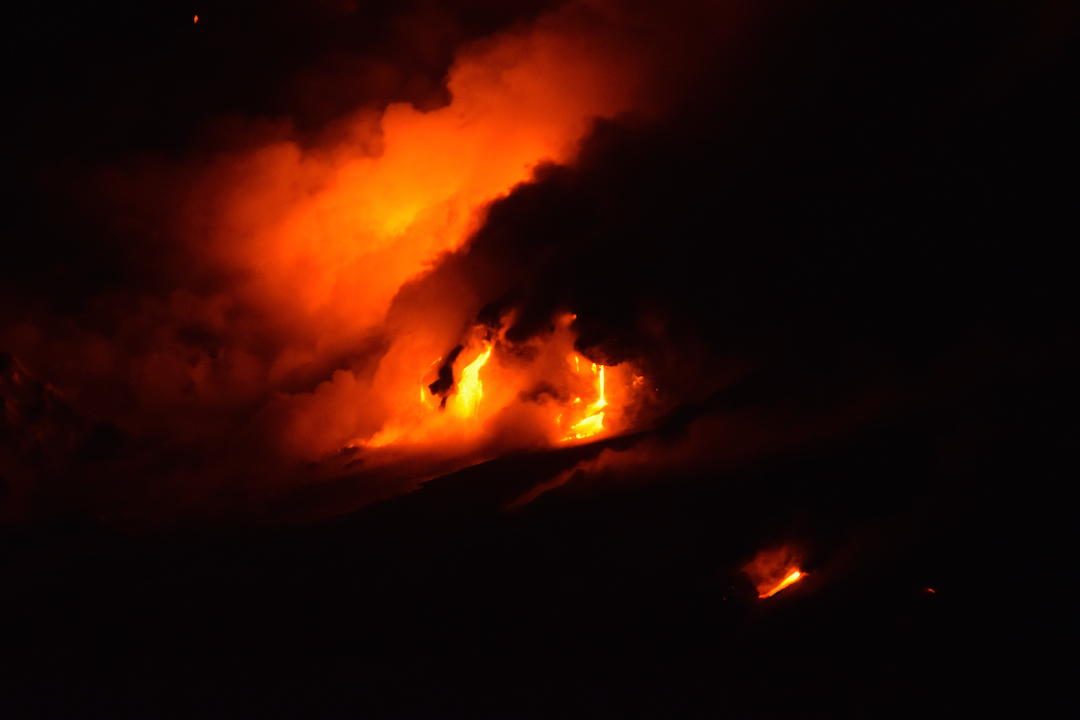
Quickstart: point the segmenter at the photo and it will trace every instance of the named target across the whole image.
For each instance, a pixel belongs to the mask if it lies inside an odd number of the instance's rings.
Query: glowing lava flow
[[[766,593],[759,593],[759,598],[767,598],[772,596],[801,579],[805,574],[800,571],[796,570],[783,579],[778,585]]]
[[[463,370],[461,379],[458,385],[456,406],[459,410],[459,414],[467,416],[475,415],[477,411],[483,394],[482,387],[479,377],[479,371],[491,356],[493,345],[488,345],[486,350],[474,361]]]
[[[744,569],[757,590],[759,599],[771,597],[806,576],[806,573],[799,569],[801,554],[796,547],[784,546],[779,548],[760,551]]]
[[[598,366],[594,363],[592,367],[593,372],[598,374],[598,400],[588,407],[586,417],[571,427],[569,433],[563,440],[580,439],[595,435],[603,429],[604,412],[602,410],[607,404],[605,397],[604,378],[604,366]],[[578,358],[575,356],[575,366],[578,367]]]
[[[590,440],[598,436],[620,433],[634,424],[640,404],[637,369],[629,362],[606,366],[591,362],[574,350],[577,335],[572,328],[573,315],[555,317],[552,332],[516,343],[506,338],[506,329],[513,326],[508,315],[496,327],[477,325],[458,338],[457,346],[444,363],[443,356],[431,361],[433,354],[417,362],[415,351],[385,363],[386,368],[394,369],[403,380],[401,402],[393,404],[391,417],[374,435],[354,438],[348,447],[375,449],[395,445],[399,447],[384,456],[395,462],[404,447],[445,460],[457,453],[470,455],[472,462],[486,454],[485,445],[496,438],[503,452],[508,447],[535,448]],[[371,455],[366,460],[370,467],[383,460]]]

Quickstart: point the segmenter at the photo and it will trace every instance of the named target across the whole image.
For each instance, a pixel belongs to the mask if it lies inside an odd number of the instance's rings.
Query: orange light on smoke
[[[460,292],[451,285],[468,283],[452,273],[430,274],[448,254],[459,250],[483,222],[490,203],[532,177],[534,169],[547,162],[573,163],[580,142],[596,121],[640,106],[639,86],[646,72],[617,37],[579,24],[573,15],[558,10],[527,27],[501,33],[460,53],[448,74],[449,105],[429,110],[394,102],[381,111],[364,110],[341,122],[342,137],[310,149],[286,137],[246,152],[217,157],[190,192],[176,229],[203,266],[238,279],[223,297],[206,301],[204,315],[217,319],[225,306],[235,307],[275,343],[274,355],[259,368],[263,351],[240,340],[236,351],[271,388],[285,387],[349,356],[354,364],[334,371],[312,390],[279,394],[272,424],[284,454],[313,461],[348,447],[380,447],[392,444],[423,454],[463,453],[502,426],[501,438],[518,437],[523,445],[557,444],[578,424],[601,410],[583,411],[596,400],[589,360],[578,361],[582,383],[568,376],[576,366],[558,367],[574,348],[570,313],[557,336],[532,342],[538,360],[530,366],[501,352],[514,343],[487,337],[486,346],[498,346],[485,359],[482,389],[465,364],[490,349],[460,333],[482,306],[472,290]],[[630,381],[628,365],[617,373],[609,366],[605,413],[572,432],[582,438],[626,424]],[[440,396],[417,389],[418,377],[431,386],[430,360],[460,343],[467,348],[462,364],[453,368],[454,387]],[[363,349],[378,335],[387,345],[377,360]],[[584,402],[555,423],[566,402],[579,394]],[[211,358],[204,359],[209,374],[222,373]],[[555,394],[539,392],[538,387],[558,388]],[[147,386],[160,395],[159,380]]]
[[[428,387],[429,383],[425,382],[423,377],[420,382],[420,404],[426,408],[428,405],[429,391]],[[432,371],[438,364],[442,362],[443,358],[440,356],[429,365],[425,373],[425,376]]]

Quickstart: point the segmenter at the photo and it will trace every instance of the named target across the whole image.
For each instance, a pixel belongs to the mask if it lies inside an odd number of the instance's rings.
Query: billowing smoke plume
[[[248,107],[209,107],[197,140],[168,159],[132,153],[80,165],[59,228],[94,238],[75,258],[99,256],[66,294],[11,293],[0,334],[5,359],[5,489],[13,516],[55,506],[133,518],[251,510],[300,487],[345,478],[367,499],[389,496],[442,472],[508,452],[553,447],[656,427],[662,432],[621,453],[612,450],[547,486],[591,475],[655,477],[671,467],[713,468],[751,453],[846,429],[922,388],[944,354],[970,355],[971,333],[989,326],[995,338],[1010,312],[1057,311],[1066,285],[1053,256],[1063,197],[1046,183],[1018,215],[1015,198],[1031,198],[1031,167],[1072,171],[1057,147],[1018,147],[1005,137],[1065,137],[1062,113],[1027,112],[1030,103],[1053,102],[1054,92],[1027,98],[1028,79],[1050,73],[1066,35],[1047,32],[1054,3],[1029,10],[901,7],[856,11],[839,3],[761,4],[684,2],[657,11],[638,3],[573,2],[511,15],[430,6],[372,15],[379,32],[360,51],[343,41],[260,76],[280,84],[272,102],[251,89]],[[1024,259],[979,238],[1032,232],[1031,210],[1040,242]],[[45,407],[65,410],[27,413],[31,386]],[[341,3],[334,18],[352,18],[355,7]],[[209,12],[195,26],[215,32]],[[1039,269],[1024,277],[1016,262]]]
[[[194,503],[215,504],[215,493],[269,496],[305,475],[300,468],[346,449],[350,465],[372,465],[374,448],[405,443],[415,447],[404,455],[457,460],[408,462],[399,474],[409,486],[439,470],[510,449],[544,446],[630,425],[628,389],[645,381],[628,366],[608,369],[574,349],[569,306],[545,313],[548,339],[531,341],[509,305],[481,318],[494,290],[468,274],[433,270],[459,250],[482,224],[489,203],[532,178],[537,165],[574,162],[578,145],[599,118],[655,113],[665,94],[659,73],[669,62],[670,38],[651,36],[641,16],[614,5],[572,3],[455,49],[441,103],[437,87],[421,98],[407,88],[391,103],[379,88],[360,93],[350,113],[333,112],[317,134],[286,121],[232,121],[211,132],[243,140],[233,149],[197,152],[187,160],[135,160],[83,173],[77,192],[133,278],[90,294],[74,313],[59,313],[31,304],[3,328],[3,344],[28,368],[18,375],[39,378],[90,427],[104,427],[118,459],[108,466],[106,511],[117,502],[154,514]],[[424,45],[423,30],[441,26],[423,13],[399,18],[406,46]],[[297,78],[301,91],[319,91],[319,63]],[[363,85],[375,62],[360,58],[350,80]],[[401,452],[389,448],[375,465],[402,464]],[[16,495],[34,495],[36,482],[20,479]],[[76,453],[76,443],[48,451],[58,458]],[[432,381],[441,370],[449,383],[438,390]],[[435,53],[447,44],[436,37],[426,49]],[[50,474],[85,474],[70,465]],[[467,369],[481,354],[491,365]],[[313,100],[300,121],[310,127]],[[513,268],[492,268],[508,280]]]

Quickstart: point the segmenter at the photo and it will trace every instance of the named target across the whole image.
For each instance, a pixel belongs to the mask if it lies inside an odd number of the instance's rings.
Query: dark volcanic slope
[[[1056,581],[1068,526],[1065,479],[1076,476],[1075,419],[1062,411],[1059,378],[1047,374],[890,416],[847,436],[750,461],[725,474],[660,478],[648,485],[599,491],[567,487],[511,511],[500,511],[510,497],[566,461],[525,456],[493,462],[430,483],[421,490],[337,520],[303,528],[134,540],[86,525],[45,528],[3,538],[2,640],[7,717],[53,717],[103,713],[112,717],[362,716],[627,717],[1014,717],[1046,711],[1062,677],[1045,661],[1063,631],[1066,597]],[[808,546],[810,580],[766,602],[749,595],[735,572],[763,543],[797,539]]]

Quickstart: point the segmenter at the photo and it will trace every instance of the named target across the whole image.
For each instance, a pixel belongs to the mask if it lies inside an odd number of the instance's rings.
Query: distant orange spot
[[[925,589],[930,593],[935,593],[934,589],[929,587]]]
[[[775,550],[768,550],[759,552],[751,563],[744,568],[757,589],[759,598],[769,598],[807,575],[797,567],[800,561],[799,553],[795,548],[786,546]]]
[[[194,18],[194,23],[197,23],[199,18],[198,15],[195,15]]]

